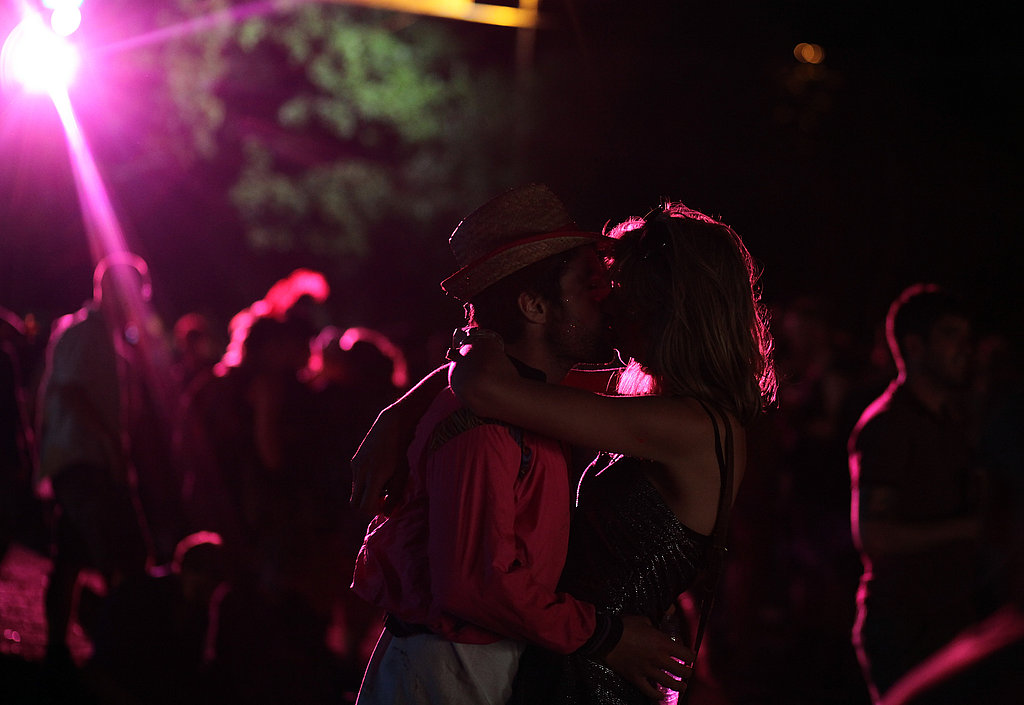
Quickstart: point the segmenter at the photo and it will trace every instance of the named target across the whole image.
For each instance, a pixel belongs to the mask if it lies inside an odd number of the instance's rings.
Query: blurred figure
[[[857,598],[858,615],[852,636],[871,694],[876,702],[902,676],[976,619],[975,592],[978,586],[979,539],[982,523],[961,396],[968,386],[972,348],[970,319],[959,301],[935,285],[916,284],[904,291],[891,306],[887,319],[887,337],[898,373],[886,392],[865,410],[850,439],[849,458],[852,487],[851,521],[854,541],[861,555],[863,572]]]
[[[181,386],[184,390],[196,383],[200,383],[213,373],[214,366],[222,356],[224,348],[212,322],[203,314],[192,312],[179,317],[173,328],[173,336],[177,375]]]
[[[292,318],[301,317],[315,324],[320,316],[319,306],[326,301],[330,293],[330,287],[322,273],[314,270],[298,268],[272,285],[260,303],[266,307],[266,311],[261,311],[261,315],[268,315],[280,318],[286,316]]]
[[[805,296],[797,299],[777,313],[780,331],[778,358],[781,372],[787,383],[780,391],[780,404],[785,409],[793,409],[798,416],[792,423],[798,427],[795,438],[788,439],[790,444],[803,442],[826,446],[822,450],[813,449],[806,451],[816,456],[825,456],[840,435],[847,430],[842,428],[842,413],[845,399],[850,387],[848,366],[843,358],[845,334],[834,324],[835,314],[830,303],[820,298]],[[844,440],[839,440],[841,458]]]
[[[344,381],[355,384],[361,384],[375,388],[395,392],[405,389],[408,384],[408,366],[402,350],[385,335],[381,332],[368,327],[351,327],[341,334],[335,344],[343,354],[340,359],[347,359],[350,372],[346,375],[342,374]]]
[[[222,534],[229,567],[228,587],[216,601],[217,615],[209,659],[221,689],[239,703],[318,702],[337,700],[333,682],[337,669],[326,643],[337,594],[343,591],[347,568],[342,562],[341,527],[346,488],[336,479],[342,461],[330,466],[329,444],[320,439],[333,433],[337,424],[327,425],[306,378],[315,328],[303,310],[277,311],[258,302],[232,319],[232,343],[213,376],[190,396],[179,447],[186,474],[185,495],[191,528],[208,528]]]
[[[23,359],[23,353],[28,341],[28,330],[22,318],[0,306],[0,563],[11,540],[27,541],[36,549],[36,535],[40,533],[42,512],[32,490],[33,435],[27,408]]]
[[[755,591],[757,610],[777,599],[769,593],[779,589],[787,617],[775,632],[775,638],[785,634],[788,656],[775,652],[782,662],[799,654],[810,673],[822,674],[818,682],[804,681],[808,690],[815,688],[827,699],[827,693],[849,693],[862,686],[862,677],[850,641],[849,629],[855,618],[855,597],[862,566],[852,541],[849,524],[850,487],[845,445],[858,415],[879,390],[851,414],[847,405],[856,375],[849,335],[838,322],[834,306],[826,298],[804,295],[773,311],[773,324],[778,332],[776,358],[781,380],[779,406],[764,419],[774,431],[755,462],[763,464],[770,456],[771,445],[778,452],[777,465],[759,481],[780,484],[740,501],[743,510],[753,510],[764,529],[751,536],[751,517],[740,515],[736,532],[761,543],[756,554],[767,572],[763,579],[747,583],[742,589]],[[761,647],[749,650],[754,662],[766,666]],[[740,621],[735,640],[742,644],[749,634]],[[816,643],[819,647],[809,652],[806,643]]]
[[[846,443],[855,419],[845,419],[846,400],[852,385],[852,367],[845,342],[848,337],[836,324],[832,305],[820,298],[800,297],[776,314],[780,335],[776,358],[784,384],[779,387],[780,400],[777,418],[786,482],[791,547],[798,565],[794,567],[799,576],[791,589],[799,593],[792,596],[800,612],[835,614],[825,602],[849,589],[844,605],[848,605],[859,573],[856,554],[851,544],[848,520],[849,494]],[[831,584],[852,573],[852,585]],[[822,614],[813,619],[820,627]]]
[[[87,680],[104,703],[120,703],[126,705],[168,705],[212,703],[212,691],[203,674],[204,652],[208,632],[211,599],[226,577],[221,538],[213,532],[197,532],[182,539],[170,564],[123,582],[109,594],[100,615],[94,637],[94,651],[86,667]]]
[[[178,450],[183,466],[186,510],[192,530],[213,529],[224,537],[225,549],[239,570],[255,570],[258,546],[268,529],[267,502],[272,500],[274,488],[281,483],[281,470],[293,438],[302,431],[297,414],[308,404],[308,393],[298,376],[309,360],[309,340],[314,332],[304,322],[262,317],[242,322],[245,332],[231,366],[222,361],[223,373],[210,378],[188,398]]]
[[[1001,391],[1001,402],[986,424],[980,441],[981,459],[992,474],[993,489],[990,493],[990,521],[986,523],[985,544],[1001,558],[997,594],[999,608],[981,622],[964,630],[949,644],[897,682],[883,700],[885,705],[1009,705],[1019,703],[1024,692],[1024,586],[1024,387],[1015,373],[1015,382]],[[1014,371],[1020,371],[1020,357],[1018,352]]]
[[[224,537],[226,551],[237,570],[252,571],[261,532],[265,533],[265,502],[273,495],[269,483],[289,479],[281,469],[295,452],[304,452],[304,423],[311,412],[309,388],[302,382],[311,354],[310,341],[317,331],[310,308],[324,302],[330,290],[322,274],[309,270],[298,270],[271,285],[266,295],[235,315],[228,324],[229,341],[219,362],[214,363],[212,375],[198,377],[185,393],[175,450],[183,477],[181,485],[191,530],[214,529]],[[184,318],[181,325],[184,332],[195,329],[195,318]]]
[[[139,339],[139,321],[131,300],[148,301],[151,292],[148,268],[142,258],[121,252],[99,262],[94,272],[94,298],[78,311],[60,318],[53,326],[41,388],[38,481],[41,494],[52,496],[55,506],[53,565],[46,590],[47,656],[58,663],[70,663],[65,636],[71,617],[77,576],[84,567],[98,568],[109,590],[145,570],[148,550],[136,504],[135,483],[124,443],[133,396],[126,381],[127,348]]]
[[[355,510],[347,501],[352,479],[349,460],[355,453],[367,429],[374,421],[380,409],[394,401],[406,388],[408,381],[407,365],[403,351],[380,331],[364,327],[352,327],[344,331],[329,325],[314,339],[311,363],[311,385],[315,396],[317,412],[312,422],[314,441],[321,450],[313,454],[319,461],[318,477],[324,490],[323,495],[331,500],[322,507],[337,520],[340,534],[337,558],[341,573],[337,575],[335,643],[351,676],[351,685],[354,693],[380,630],[382,612],[347,588],[353,566],[364,536],[368,520],[364,514]]]
[[[332,326],[323,329],[313,342],[311,362],[310,384],[322,403],[325,420],[334,426],[334,434],[339,446],[337,452],[345,465],[355,452],[366,430],[375,419],[379,410],[391,403],[404,391],[408,383],[408,371],[404,354],[389,338],[379,331],[364,327],[351,327],[343,332]]]
[[[229,324],[230,338],[224,356],[216,368],[218,374],[223,375],[229,367],[238,366],[242,353],[242,347],[248,335],[248,328],[255,321],[268,318],[279,320],[302,321],[315,331],[323,327],[321,320],[324,316],[321,306],[329,296],[330,288],[322,273],[306,269],[297,269],[288,276],[277,281],[269,288],[265,296],[238,313]]]

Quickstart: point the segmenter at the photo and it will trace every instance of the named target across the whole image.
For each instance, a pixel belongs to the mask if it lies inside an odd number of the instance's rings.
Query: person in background
[[[42,496],[52,496],[56,513],[53,544],[53,565],[46,588],[47,658],[57,664],[71,663],[66,641],[78,575],[83,568],[91,566],[99,570],[109,591],[115,588],[124,580],[144,572],[149,554],[146,536],[139,516],[132,469],[124,443],[133,412],[131,386],[127,373],[128,347],[138,340],[139,325],[136,303],[149,300],[151,289],[147,264],[131,253],[119,253],[100,261],[94,272],[94,298],[78,311],[58,319],[51,334],[40,391],[38,487]]]
[[[890,306],[886,324],[888,343],[897,367],[897,376],[882,395],[863,412],[849,439],[849,463],[852,486],[851,521],[853,538],[863,563],[853,640],[873,701],[877,702],[898,679],[948,641],[978,617],[975,601],[978,577],[979,539],[982,525],[978,479],[972,467],[972,450],[960,397],[968,386],[972,355],[971,320],[962,303],[935,284],[916,284],[903,291]]]
[[[32,472],[34,453],[34,440],[26,396],[26,385],[24,365],[24,354],[28,346],[29,330],[24,321],[11,311],[0,306],[0,563],[12,541],[23,541],[36,548],[41,531],[43,514],[32,489]]]
[[[898,680],[883,698],[884,705],[963,705],[969,703],[989,705],[1019,704],[1024,687],[1024,630],[1024,386],[1017,376],[1000,390],[1000,400],[986,420],[979,441],[979,459],[989,472],[992,488],[988,495],[986,520],[984,530],[985,543],[995,560],[995,610],[962,631],[949,643]],[[1020,345],[1009,351],[1007,363],[1019,373],[1021,367]]]
[[[118,585],[105,600],[94,632],[93,651],[84,669],[86,680],[103,702],[127,705],[168,705],[213,703],[215,691],[204,672],[204,652],[210,628],[209,620],[211,601],[226,577],[221,538],[214,532],[196,532],[181,539],[170,564],[157,566]]]
[[[351,576],[351,570],[366,532],[368,517],[345,502],[351,487],[350,458],[354,455],[363,436],[381,409],[394,401],[408,386],[407,364],[402,350],[380,331],[359,325],[345,330],[328,325],[315,337],[310,364],[310,377],[315,413],[309,420],[314,445],[310,457],[322,500],[317,506],[334,531],[335,544],[330,550],[330,563],[320,565],[321,571],[330,570],[336,627],[333,632],[353,693],[357,690],[372,649],[380,634],[381,611],[346,588]]]
[[[195,312],[182,315],[176,322],[173,329],[173,337],[176,360],[176,372],[180,385],[183,390],[203,383],[213,372],[214,367],[222,355],[224,346],[220,341],[213,324],[205,315]]]

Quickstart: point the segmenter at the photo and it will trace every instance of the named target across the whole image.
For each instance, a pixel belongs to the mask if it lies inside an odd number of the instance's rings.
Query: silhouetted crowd
[[[328,285],[319,272],[298,269],[233,318],[225,330],[198,312],[181,316],[168,336],[149,305],[149,280],[145,262],[127,253],[104,260],[97,269],[94,297],[81,310],[56,321],[51,336],[31,332],[17,315],[4,313],[3,358],[2,549],[15,540],[50,556],[54,563],[45,592],[47,644],[39,701],[119,703],[335,703],[353,701],[366,660],[380,630],[381,614],[347,590],[367,519],[349,509],[350,458],[379,410],[394,400],[408,383],[403,353],[379,331],[367,328],[338,329],[325,320]],[[72,623],[80,625],[92,647],[87,663],[76,665],[66,642]]]
[[[383,617],[347,589],[368,519],[349,509],[350,459],[378,411],[400,395],[408,383],[402,350],[373,328],[338,329],[323,319],[328,287],[320,273],[299,269],[231,319],[226,330],[198,312],[182,316],[167,335],[148,306],[148,272],[135,259],[113,262],[97,278],[95,299],[47,335],[8,311],[0,323],[0,551],[15,541],[50,555],[54,566],[45,595],[48,629],[46,701],[60,702],[62,678],[73,672],[77,697],[99,703],[351,703]],[[780,393],[778,406],[752,427],[746,480],[735,507],[729,562],[704,649],[724,700],[733,703],[826,703],[862,705],[870,699],[851,641],[862,564],[851,535],[851,498],[847,443],[860,415],[896,375],[881,325],[873,340],[852,339],[824,300],[806,298],[779,305],[773,314]],[[956,399],[973,448],[989,451],[971,463],[1010,453],[1007,434],[993,440],[992,431],[1014,421],[1001,411],[1019,397],[1021,371],[1009,339],[996,333],[975,342],[971,382]],[[1008,561],[999,541],[991,541],[975,586],[980,620],[1006,602]],[[1008,459],[985,497],[1009,503],[1021,495],[1020,457]],[[72,619],[82,626],[93,648],[87,664],[74,664],[64,639]],[[66,451],[88,434],[88,456]],[[105,273],[131,268],[132,277],[106,282]]]

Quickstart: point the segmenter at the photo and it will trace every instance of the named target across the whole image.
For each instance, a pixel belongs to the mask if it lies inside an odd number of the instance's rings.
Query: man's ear
[[[539,324],[546,323],[550,310],[549,302],[542,296],[536,293],[528,291],[522,291],[517,298],[517,303],[521,313],[528,322]]]

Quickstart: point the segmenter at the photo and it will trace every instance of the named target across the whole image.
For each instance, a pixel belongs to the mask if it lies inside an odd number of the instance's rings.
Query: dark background
[[[741,234],[764,269],[763,290],[768,302],[783,302],[804,295],[820,296],[833,304],[837,322],[856,336],[869,335],[894,294],[917,279],[935,280],[960,290],[978,308],[983,328],[1015,331],[1020,324],[1017,238],[1021,229],[1020,185],[1022,50],[1008,16],[983,4],[952,8],[885,3],[754,3],[612,2],[542,3],[555,25],[538,33],[531,63],[542,89],[543,130],[521,136],[520,173],[552,185],[587,228],[645,212],[660,198],[675,198],[722,218]],[[93,110],[82,118],[130,244],[152,263],[157,307],[169,320],[189,310],[203,310],[224,321],[294,267],[324,264],[308,252],[272,253],[251,250],[223,193],[232,165],[206,163],[199,172],[142,180],[116,162],[132,138],[106,132],[101,111]],[[87,298],[91,266],[59,122],[45,98],[28,110],[5,97],[0,149],[0,304],[45,322]],[[458,319],[459,310],[435,286],[452,265],[444,243],[452,225],[478,203],[469,202],[436,232],[384,238],[354,273],[332,281],[334,316],[344,323],[380,324],[410,346],[423,337],[425,320],[443,330]],[[452,28],[488,48],[489,60],[508,65],[509,91],[515,91],[515,30],[451,22]],[[792,49],[799,42],[817,42],[827,54],[817,67],[795,61]],[[102,12],[103,0],[91,0],[82,10]]]
[[[691,3],[672,0],[544,0],[554,25],[538,32],[526,74],[517,73],[515,30],[446,22],[483,62],[504,71],[509,93],[530,82],[532,129],[511,134],[515,163],[494,162],[490,179],[502,189],[524,180],[545,181],[561,194],[582,226],[597,229],[630,215],[642,215],[662,198],[676,199],[724,220],[738,231],[761,266],[764,299],[780,309],[808,297],[827,314],[848,355],[867,358],[889,302],[907,285],[925,279],[957,289],[976,309],[979,331],[1021,340],[1021,172],[1024,47],[1008,7],[868,2]],[[733,522],[733,567],[719,603],[709,652],[730,682],[735,701],[861,705],[865,697],[848,640],[859,564],[848,537],[849,484],[843,449],[848,426],[886,379],[852,380],[854,389],[827,439],[805,433],[819,419],[807,379],[782,379],[789,400],[756,429],[756,448]],[[141,75],[138,99],[110,107],[84,93],[77,107],[130,247],[149,260],[154,280],[154,303],[168,324],[187,311],[203,311],[225,326],[231,315],[262,296],[274,281],[301,266],[324,270],[332,287],[328,310],[334,324],[378,326],[404,347],[414,374],[439,363],[439,343],[462,312],[437,286],[453,267],[446,240],[459,218],[480,204],[468,197],[437,222],[416,232],[381,225],[366,258],[339,264],[311,252],[254,250],[226,194],[238,167],[230,158],[159,171],[138,132],[122,128],[130,114],[152,127],[162,117],[145,101],[147,75]],[[55,317],[78,307],[90,294],[92,264],[60,122],[47,98],[31,100],[0,93],[0,306],[35,317],[43,333]],[[259,104],[264,84],[242,71],[228,93]],[[793,49],[800,42],[814,42],[826,50],[824,63],[812,66],[795,61]],[[114,21],[122,0],[87,0],[82,9]],[[17,8],[0,4],[0,30],[6,34]],[[133,3],[135,24],[160,3]]]

